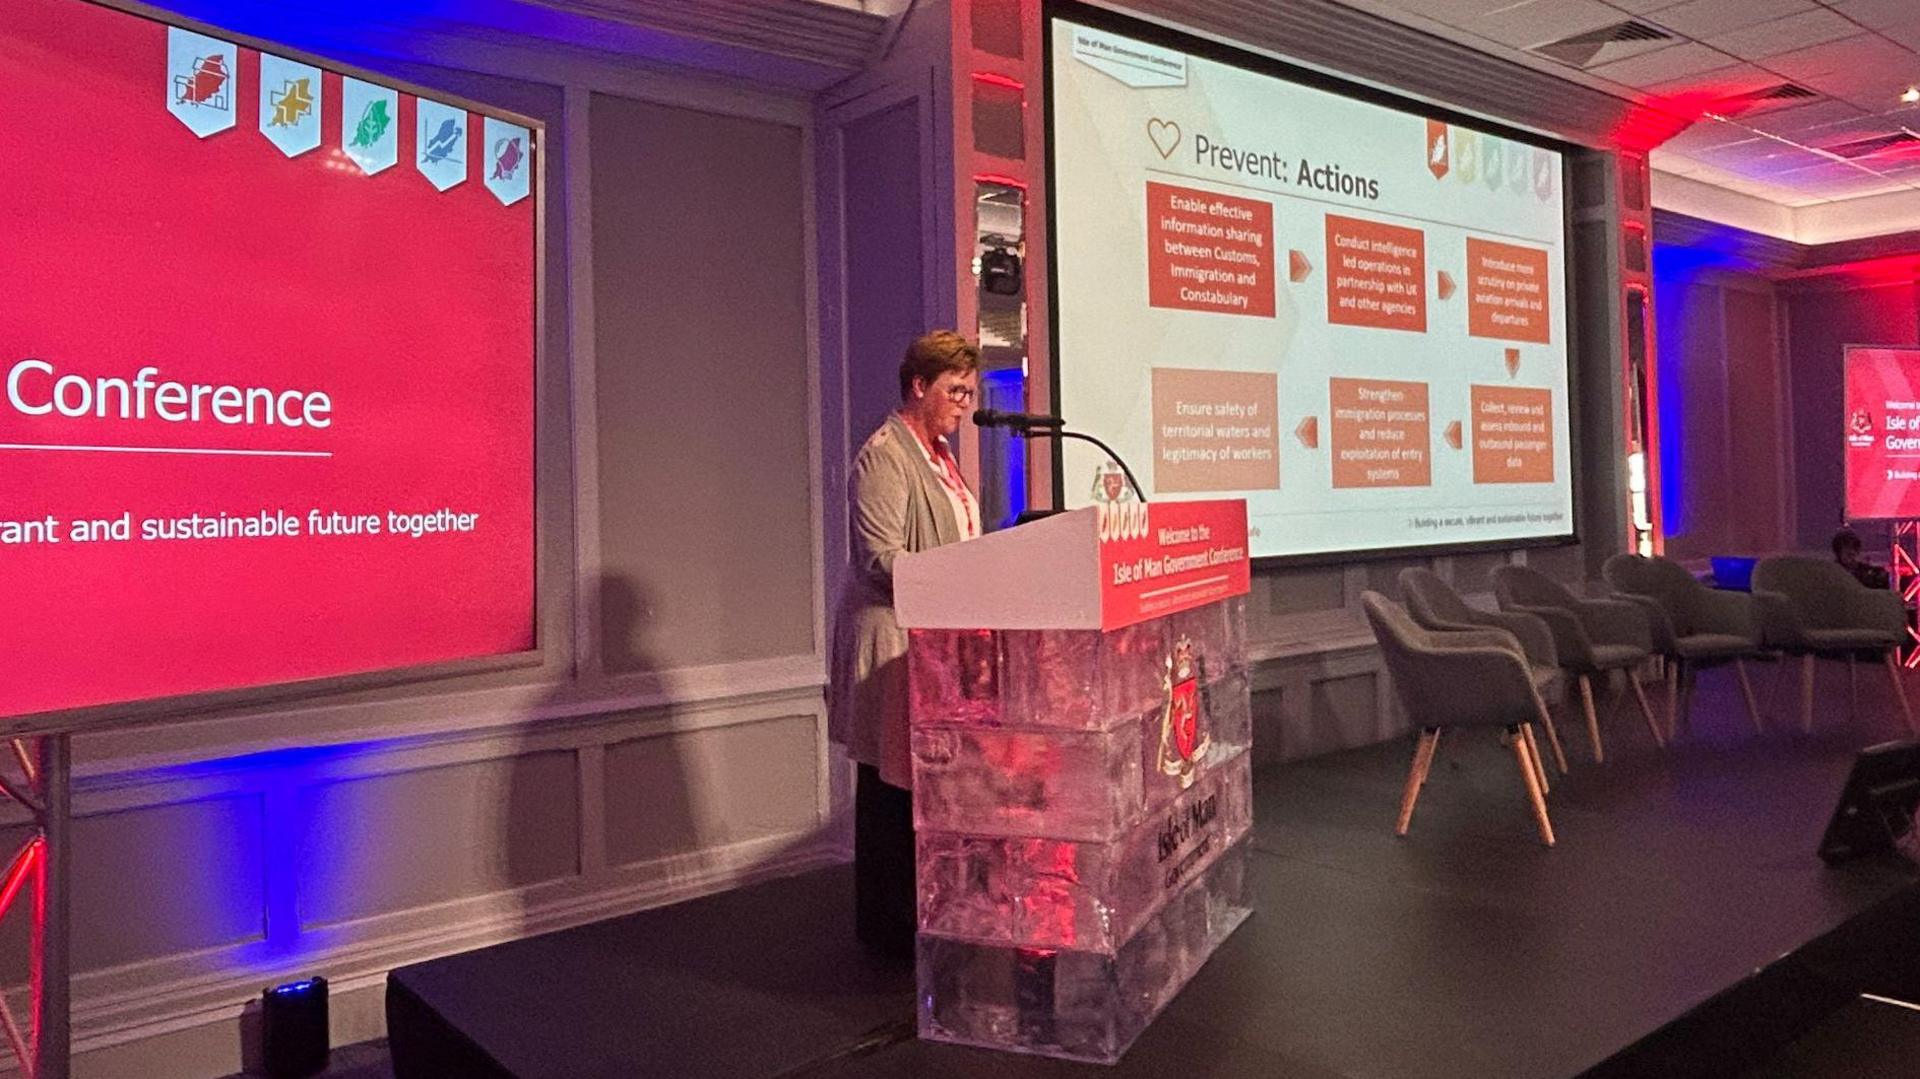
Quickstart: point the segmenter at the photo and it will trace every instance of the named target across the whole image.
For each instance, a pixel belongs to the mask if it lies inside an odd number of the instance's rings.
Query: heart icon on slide
[[[1154,118],[1149,120],[1147,128],[1150,139],[1163,159],[1168,159],[1178,146],[1182,137],[1181,129],[1177,123]]]

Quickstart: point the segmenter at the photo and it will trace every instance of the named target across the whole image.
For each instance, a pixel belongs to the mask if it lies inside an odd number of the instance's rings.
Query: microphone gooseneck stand
[[[1130,468],[1117,452],[1097,437],[1059,427],[1055,428],[1036,427],[1014,428],[1015,433],[1029,438],[1046,437],[1061,439],[1075,439],[1091,443],[1106,453],[1121,469],[1139,501],[1144,504],[1148,501]]]

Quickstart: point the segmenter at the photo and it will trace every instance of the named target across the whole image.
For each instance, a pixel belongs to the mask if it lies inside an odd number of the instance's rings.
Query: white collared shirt
[[[942,452],[937,455],[916,437],[912,440],[932,470],[949,500],[960,528],[962,541],[975,538],[981,534],[982,527],[978,501],[967,487],[958,469],[957,461],[943,436],[936,436],[936,442]]]

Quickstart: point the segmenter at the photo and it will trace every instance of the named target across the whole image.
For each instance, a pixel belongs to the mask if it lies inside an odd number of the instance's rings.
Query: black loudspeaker
[[[1818,849],[1820,857],[1831,864],[1874,852],[1894,849],[1913,832],[1916,809],[1920,809],[1920,742],[1900,741],[1872,746],[1859,752]]]
[[[262,1016],[262,1063],[266,1075],[278,1079],[300,1079],[322,1072],[328,1064],[329,1046],[328,985],[323,977],[316,977],[264,990]]]

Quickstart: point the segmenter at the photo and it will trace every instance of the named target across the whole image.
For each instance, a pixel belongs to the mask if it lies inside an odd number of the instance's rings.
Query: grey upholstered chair
[[[1525,658],[1511,634],[1494,629],[1435,632],[1419,626],[1403,608],[1375,591],[1362,594],[1362,606],[1377,638],[1397,695],[1421,731],[1402,801],[1395,833],[1406,835],[1416,801],[1430,769],[1440,732],[1443,728],[1494,727],[1503,728],[1514,750],[1541,840],[1551,847],[1555,841],[1545,802],[1548,781],[1530,726],[1543,709]]]
[[[1602,571],[1607,582],[1619,595],[1642,603],[1648,614],[1654,652],[1667,660],[1666,683],[1669,739],[1677,734],[1682,713],[1690,717],[1696,669],[1703,665],[1732,662],[1749,716],[1757,733],[1764,731],[1744,659],[1760,651],[1760,624],[1753,597],[1749,594],[1708,588],[1679,564],[1664,558],[1649,558],[1634,554],[1619,554],[1607,560]]]
[[[1638,604],[1623,600],[1580,599],[1554,580],[1525,566],[1503,565],[1493,571],[1494,590],[1502,609],[1536,615],[1551,629],[1560,665],[1575,677],[1596,762],[1606,760],[1591,689],[1593,676],[1623,671],[1657,745],[1665,746],[1665,739],[1634,670],[1651,654],[1651,632],[1645,612]]]
[[[1767,646],[1802,658],[1802,729],[1811,732],[1815,657],[1823,655],[1847,657],[1850,667],[1854,656],[1864,651],[1881,653],[1908,728],[1915,727],[1894,650],[1906,639],[1907,615],[1904,602],[1893,592],[1865,587],[1838,564],[1824,559],[1798,556],[1775,556],[1761,559],[1753,572],[1752,585],[1761,618],[1763,639]]]
[[[1513,635],[1528,662],[1533,680],[1543,702],[1540,717],[1560,773],[1567,774],[1568,764],[1549,708],[1544,701],[1563,681],[1551,631],[1539,617],[1518,612],[1482,610],[1471,606],[1433,571],[1418,567],[1402,570],[1398,577],[1409,613],[1424,628],[1437,631],[1499,629]]]

